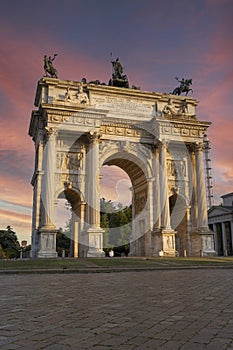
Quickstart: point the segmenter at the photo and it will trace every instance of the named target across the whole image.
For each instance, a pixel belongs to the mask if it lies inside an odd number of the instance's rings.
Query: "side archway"
[[[179,256],[184,256],[188,251],[189,253],[189,216],[188,214],[189,208],[184,197],[176,193],[169,197],[170,215],[171,224],[171,228],[176,231],[175,242],[176,240],[176,249],[178,253]]]
[[[87,249],[88,242],[85,241],[86,237],[83,235],[83,231],[85,223],[85,204],[83,196],[80,192],[75,189],[68,187],[62,190],[57,193],[57,200],[61,199],[65,199],[69,203],[70,207],[71,214],[70,221],[70,233],[69,238],[71,239],[70,250],[70,256],[77,258],[77,257],[81,256],[85,256]]]

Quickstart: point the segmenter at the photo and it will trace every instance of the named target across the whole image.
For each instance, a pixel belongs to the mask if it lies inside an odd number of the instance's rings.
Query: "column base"
[[[87,257],[97,257],[97,258],[101,257],[105,257],[105,252],[103,250],[93,249],[89,249],[87,253]]]
[[[57,258],[58,255],[56,251],[54,252],[43,251],[39,251],[37,254],[37,258]]]
[[[56,246],[56,237],[57,231],[54,227],[48,228],[50,227],[44,227],[40,229],[38,233],[39,234],[40,248],[40,249],[37,254],[37,258],[55,258],[57,257]]]
[[[103,234],[104,230],[102,228],[98,227],[92,227],[87,230],[87,232],[89,240],[89,245],[88,243],[89,248],[87,252],[87,257],[105,257],[105,254],[103,250]]]
[[[218,255],[214,248],[214,233],[207,227],[203,227],[195,230],[191,232],[190,236],[191,242],[191,250],[190,255],[193,256],[201,256],[203,257],[214,256]]]
[[[161,252],[163,252],[163,247],[162,234],[161,229],[157,228],[155,229],[154,229],[151,235],[151,241],[152,245],[151,250],[151,255],[155,257],[161,256]]]
[[[177,256],[177,253],[175,245],[175,231],[171,229],[163,229],[161,230],[162,240],[162,244],[163,248],[162,249],[163,255],[159,254],[162,256],[168,256],[173,257]]]

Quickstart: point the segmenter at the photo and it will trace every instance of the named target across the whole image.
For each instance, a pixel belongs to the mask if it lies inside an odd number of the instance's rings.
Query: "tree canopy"
[[[18,258],[20,254],[20,245],[16,234],[10,226],[7,226],[5,230],[0,230],[0,258],[12,259],[13,258]]]
[[[103,244],[105,252],[107,252],[113,248],[115,255],[119,255],[123,254],[127,255],[129,251],[129,246],[130,238],[132,227],[131,223],[132,219],[132,206],[123,207],[121,203],[115,205],[111,200],[107,201],[103,198],[101,198],[100,203],[100,216],[101,226],[105,231],[103,237]]]

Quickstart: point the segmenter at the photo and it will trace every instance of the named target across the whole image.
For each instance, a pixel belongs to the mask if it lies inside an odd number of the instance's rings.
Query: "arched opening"
[[[121,202],[125,205],[130,205],[130,198],[132,198],[132,220],[130,224],[130,234],[128,234],[131,255],[145,255],[149,253],[150,239],[149,230],[150,232],[150,223],[149,212],[146,205],[148,198],[148,188],[147,177],[143,169],[143,165],[139,159],[133,155],[125,154],[121,154],[120,156],[116,154],[109,157],[104,161],[101,171],[102,175],[101,184],[106,194],[106,188],[108,188],[108,194],[114,193],[115,198],[114,202]],[[110,234],[113,236],[119,236],[119,232],[125,229],[128,233],[129,227],[123,224],[123,228],[120,226],[110,230]],[[104,176],[108,171],[110,174],[111,168],[113,169],[115,176],[115,184],[113,184],[114,177]],[[119,239],[118,241],[113,239],[111,243],[120,244]],[[121,186],[123,192],[119,192]],[[128,189],[125,188],[128,184]],[[112,198],[108,196],[107,198]]]
[[[132,184],[129,177],[125,171],[118,167],[113,165],[109,166],[105,165],[101,169],[101,177],[100,186],[101,190],[100,197],[100,208],[101,226],[104,230],[103,237],[103,249],[107,256],[114,254],[114,256],[128,256],[130,249],[130,238],[132,230]]]
[[[71,214],[70,206],[68,202],[62,195],[57,198],[56,212],[55,219],[55,225],[58,230],[57,234],[56,235],[56,250],[58,254],[59,257],[65,256],[66,257],[70,256],[71,230],[70,226],[71,222],[72,212]]]
[[[80,195],[75,189],[67,188],[58,195],[57,198],[56,223],[56,227],[62,229],[62,232],[70,241],[69,253],[68,256],[73,257],[78,257],[83,249],[85,245],[81,235],[82,223],[83,225],[82,219],[83,215],[82,211],[81,199]],[[64,246],[67,242],[63,242]]]
[[[183,197],[177,194],[173,194],[169,199],[170,210],[171,228],[175,230],[176,232],[176,249],[179,255],[180,256],[184,256],[186,251],[187,253],[189,250],[189,244],[188,223],[187,211],[188,209],[186,203]]]

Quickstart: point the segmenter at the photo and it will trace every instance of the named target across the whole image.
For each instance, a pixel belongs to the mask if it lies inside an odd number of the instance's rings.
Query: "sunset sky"
[[[83,0],[51,1],[1,0],[0,5],[0,133],[0,182],[1,186],[0,205],[0,229],[4,229],[7,225],[11,225],[16,232],[20,240],[26,239],[30,242],[31,225],[32,187],[30,183],[34,165],[34,145],[28,133],[31,111],[33,106],[37,82],[43,75],[43,56],[58,53],[54,66],[58,69],[59,78],[80,81],[84,76],[89,80],[99,80],[107,83],[111,75],[111,51],[114,58],[119,57],[131,84],[140,86],[142,90],[170,93],[177,85],[175,77],[193,78],[193,92],[190,96],[200,101],[197,111],[198,119],[213,122],[208,131],[208,136],[212,144],[211,157],[212,161],[215,204],[219,204],[221,195],[233,191],[233,118],[232,114],[233,96],[233,0],[227,0]],[[116,168],[110,177],[104,169],[104,194],[107,198],[106,188],[120,190],[128,187],[126,176],[119,176]],[[116,195],[108,198],[118,200]]]

